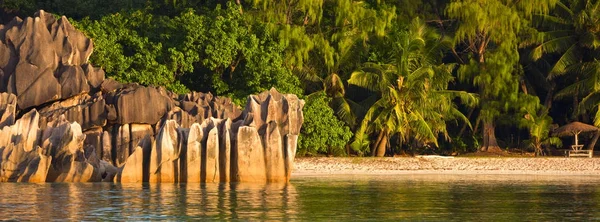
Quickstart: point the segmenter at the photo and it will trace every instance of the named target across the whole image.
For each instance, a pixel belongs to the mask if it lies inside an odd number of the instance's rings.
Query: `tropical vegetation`
[[[472,152],[502,152],[515,148],[541,155],[550,154],[564,142],[552,135],[552,128],[575,120],[600,126],[600,0],[272,0],[0,0],[0,23],[7,23],[15,16],[29,16],[40,9],[70,18],[71,22],[94,41],[95,49],[90,62],[104,68],[108,76],[122,82],[136,82],[146,85],[160,85],[179,93],[196,90],[229,97],[242,106],[246,96],[274,87],[285,93],[293,93],[306,100],[304,125],[301,132],[298,152],[302,155],[370,155],[377,156],[431,152],[441,154]],[[600,135],[589,134],[586,138],[591,149]]]

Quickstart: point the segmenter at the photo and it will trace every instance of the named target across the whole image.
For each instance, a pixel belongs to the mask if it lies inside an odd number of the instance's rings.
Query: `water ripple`
[[[557,220],[600,220],[600,214],[600,179],[593,177],[536,178],[459,176],[444,177],[428,176],[330,177],[295,177],[290,184],[177,184],[127,184],[93,183],[82,184],[52,183],[44,184],[0,183],[0,219],[48,221],[55,220],[195,220],[203,219],[222,220],[285,220],[377,220],[483,220]]]

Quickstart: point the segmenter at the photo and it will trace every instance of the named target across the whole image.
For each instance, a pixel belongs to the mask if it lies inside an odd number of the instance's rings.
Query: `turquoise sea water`
[[[76,220],[181,220],[206,219],[229,220],[325,220],[329,221],[370,220],[378,221],[389,220],[462,221],[466,220],[497,221],[600,220],[600,177],[588,176],[514,176],[492,175],[412,175],[378,176],[344,176],[294,177],[289,184],[252,185],[248,184],[181,184],[177,185],[159,184],[122,184],[100,183],[75,184],[57,183],[38,184],[0,183],[0,219],[33,220],[65,219]]]

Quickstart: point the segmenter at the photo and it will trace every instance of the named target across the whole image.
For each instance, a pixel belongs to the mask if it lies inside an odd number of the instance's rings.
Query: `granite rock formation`
[[[292,170],[298,136],[303,119],[302,114],[303,101],[292,95],[284,95],[273,89],[248,98],[246,108],[242,110],[227,98],[215,96],[209,93],[193,92],[179,96],[160,87],[148,87],[135,84],[123,84],[106,77],[104,71],[89,64],[88,60],[93,50],[93,41],[75,29],[64,16],[59,19],[40,10],[33,18],[20,19],[16,18],[6,25],[0,25],[0,181],[25,182],[96,182],[103,181],[126,182],[157,182],[177,183],[186,182],[288,182]]]

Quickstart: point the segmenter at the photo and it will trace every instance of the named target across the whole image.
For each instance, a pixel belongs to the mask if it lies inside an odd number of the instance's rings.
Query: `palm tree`
[[[534,149],[536,156],[543,155],[543,148],[551,145],[562,146],[562,141],[557,137],[550,136],[550,130],[552,123],[552,118],[548,114],[548,110],[543,107],[541,111],[527,112],[523,119],[521,119],[520,126],[528,129],[530,135],[530,139],[525,141],[528,146]]]
[[[572,98],[577,109],[579,98],[583,96],[588,96],[596,91],[600,90],[596,85],[600,84],[600,66],[597,61],[600,57],[600,14],[600,0],[566,0],[558,3],[552,13],[534,16],[533,21],[539,31],[530,38],[523,42],[522,46],[532,46],[530,53],[530,59],[549,65],[547,78],[553,86],[558,79],[569,82],[568,86],[558,91],[554,97],[557,99]],[[547,94],[552,95],[552,90]]]
[[[600,61],[600,6],[600,0],[565,0],[557,3],[556,7],[551,14],[541,15],[536,15],[533,20],[539,32],[531,38],[524,42],[525,47],[533,45],[529,58],[549,65],[547,78],[552,86],[558,85],[556,81],[567,81],[566,87],[558,90],[553,99],[573,98],[574,116],[596,111],[594,124],[600,127]],[[589,147],[592,148],[600,134],[596,134]],[[547,95],[552,95],[556,87],[551,87]]]
[[[462,119],[468,123],[467,119],[456,107],[452,100],[458,97],[473,104],[476,100],[475,95],[460,91],[453,91],[447,90],[448,83],[453,80],[451,73],[454,66],[441,63],[441,36],[419,19],[414,19],[406,29],[391,35],[393,46],[394,55],[389,64],[365,63],[361,69],[352,73],[349,83],[372,91],[378,99],[370,106],[359,127],[355,134],[355,139],[351,145],[354,150],[360,153],[371,151],[371,155],[383,156],[389,145],[390,136],[396,133],[403,143],[410,139],[414,139],[424,144],[429,143],[437,144],[437,137],[441,134],[449,138],[445,123],[450,120]],[[369,137],[373,134],[377,135],[371,150]]]

